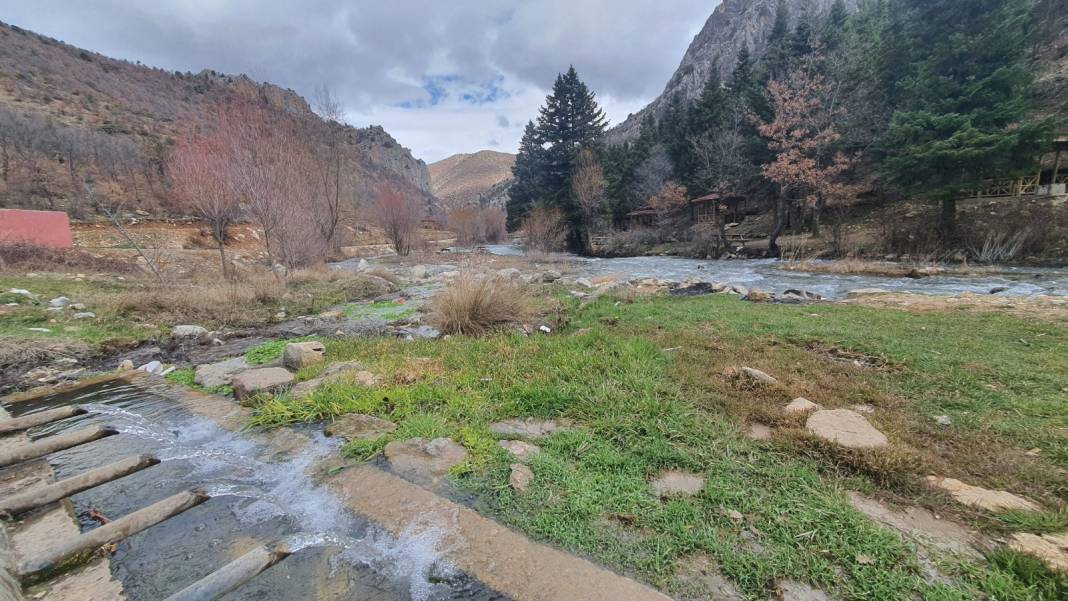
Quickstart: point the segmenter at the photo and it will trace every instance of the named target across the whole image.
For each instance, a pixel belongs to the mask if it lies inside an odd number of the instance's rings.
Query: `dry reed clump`
[[[97,300],[119,316],[150,318],[154,321],[167,321],[171,322],[192,321],[231,326],[251,324],[263,321],[269,309],[268,305],[281,301],[288,294],[285,283],[268,274],[243,277],[231,282],[224,281],[203,285],[184,285],[154,286],[103,297]]]
[[[13,269],[46,271],[63,268],[105,273],[131,273],[137,269],[132,263],[124,259],[95,255],[80,249],[57,249],[21,243],[0,244],[0,269]]]
[[[458,279],[447,288],[439,293],[431,300],[428,321],[445,334],[477,336],[507,325],[521,323],[531,312],[531,302],[524,290],[512,282],[499,279],[465,276]]]

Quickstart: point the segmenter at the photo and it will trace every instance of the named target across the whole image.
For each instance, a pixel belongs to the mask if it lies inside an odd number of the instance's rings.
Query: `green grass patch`
[[[247,350],[245,354],[245,358],[249,365],[263,365],[281,359],[286,345],[292,343],[316,340],[316,337],[302,337],[300,338],[268,341],[252,347]]]
[[[377,319],[389,322],[401,320],[415,314],[418,308],[410,302],[402,303],[391,301],[378,301],[369,303],[350,303],[344,308],[344,313],[347,318],[355,320],[366,320]]]
[[[749,598],[766,598],[783,577],[809,582],[841,599],[1062,599],[1058,581],[1017,557],[984,564],[946,558],[953,581],[928,586],[912,546],[852,509],[844,491],[891,486],[890,471],[904,479],[933,470],[981,481],[986,473],[1012,490],[1051,500],[1063,487],[1065,404],[1059,400],[1068,384],[1068,345],[1063,327],[993,315],[908,313],[837,305],[792,307],[755,305],[724,296],[692,299],[648,299],[625,305],[604,298],[579,310],[572,302],[571,328],[552,336],[499,335],[482,339],[455,337],[445,340],[346,339],[325,341],[332,360],[358,360],[380,378],[373,389],[344,383],[326,386],[305,399],[271,398],[258,407],[252,424],[266,426],[328,419],[348,413],[369,413],[398,423],[398,430],[376,441],[349,443],[344,454],[360,460],[375,456],[391,440],[449,436],[471,450],[470,460],[453,474],[455,484],[475,497],[479,509],[522,531],[641,578],[669,592],[681,590],[680,568],[692,557],[706,557]],[[819,447],[795,444],[788,436],[771,442],[752,442],[741,435],[745,420],[773,415],[795,396],[805,396],[829,407],[874,404],[873,422],[910,451],[829,455]],[[488,429],[493,420],[529,416],[573,420],[580,428],[538,442],[544,451],[530,462],[536,480],[528,493],[515,493],[507,484],[510,458]],[[648,480],[667,469],[690,470],[707,478],[705,488],[695,497],[662,501],[652,495]],[[724,372],[739,364],[765,369],[780,379],[779,386],[756,390]],[[1002,515],[1003,526],[1051,531],[1063,524],[1063,513],[1056,509],[1036,517]],[[1040,447],[1041,455],[997,473],[983,458]],[[827,348],[869,355],[889,363],[886,369],[865,369],[837,359]],[[951,414],[953,426],[939,426],[931,416]],[[799,424],[783,421],[777,425],[791,433]]]

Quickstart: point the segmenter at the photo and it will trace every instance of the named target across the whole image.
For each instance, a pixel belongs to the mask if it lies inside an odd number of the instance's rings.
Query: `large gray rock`
[[[392,469],[402,475],[421,482],[435,482],[447,474],[450,469],[466,460],[468,453],[466,449],[449,438],[440,438],[432,441],[422,438],[415,438],[405,441],[393,441],[386,445],[384,453]]]
[[[809,431],[823,439],[850,448],[880,448],[888,445],[888,439],[884,434],[870,424],[866,418],[857,412],[846,409],[817,411],[809,417],[806,426]]]
[[[208,388],[215,388],[229,384],[235,375],[245,371],[249,371],[250,366],[243,356],[212,364],[206,364],[197,366],[195,373],[194,382],[198,385]]]
[[[285,346],[283,353],[283,365],[287,368],[293,370],[299,370],[325,361],[325,347],[321,342],[315,341],[310,342],[290,343]]]
[[[325,428],[324,432],[327,436],[343,438],[347,440],[376,440],[382,436],[396,430],[397,426],[395,423],[369,415],[361,414],[349,414],[338,419]]]
[[[287,390],[292,384],[294,380],[294,375],[283,368],[273,367],[246,371],[239,374],[232,379],[235,397],[239,400],[244,400],[253,395],[260,393],[275,393]]]

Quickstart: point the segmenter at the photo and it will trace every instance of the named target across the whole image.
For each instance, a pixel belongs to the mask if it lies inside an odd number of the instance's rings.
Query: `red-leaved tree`
[[[419,228],[426,213],[424,206],[419,201],[410,198],[394,186],[386,184],[380,186],[375,199],[369,208],[371,220],[383,230],[397,254],[403,256],[409,255],[418,239]]]
[[[240,216],[240,199],[232,187],[231,174],[226,171],[231,167],[218,138],[210,135],[194,134],[180,140],[170,159],[169,168],[179,205],[198,214],[206,224],[218,246],[223,276],[228,278],[230,274],[225,249],[227,230]]]

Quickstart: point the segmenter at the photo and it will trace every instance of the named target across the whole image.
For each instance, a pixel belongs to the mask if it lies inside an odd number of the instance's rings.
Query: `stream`
[[[300,599],[382,601],[495,600],[504,598],[449,566],[438,546],[444,532],[433,525],[414,526],[395,538],[346,511],[338,499],[305,472],[319,459],[337,453],[337,442],[310,430],[304,432],[313,441],[294,455],[279,454],[242,434],[226,430],[176,403],[169,388],[149,389],[116,380],[76,392],[10,406],[15,417],[74,403],[85,407],[90,413],[30,430],[34,438],[95,425],[111,425],[121,434],[49,456],[57,479],[66,478],[134,454],[155,454],[161,464],[71,497],[84,531],[99,525],[87,516],[92,508],[112,520],[182,491],[199,487],[211,496],[211,500],[119,543],[111,559],[112,573],[121,581],[130,601],[154,601],[174,593],[232,560],[256,544],[285,540],[295,553],[224,598],[228,600]]]
[[[938,275],[919,279],[792,271],[781,270],[781,262],[775,259],[702,260],[669,257],[587,258],[561,253],[549,258],[569,262],[577,271],[579,276],[618,276],[622,279],[647,278],[681,282],[692,278],[700,281],[729,283],[779,294],[789,289],[799,289],[815,292],[828,299],[843,299],[851,289],[878,288],[894,292],[909,292],[936,295],[953,295],[965,293],[986,294],[997,288],[1006,288],[998,294],[1005,296],[1028,296],[1039,295],[1068,296],[1068,269],[1005,267],[998,274],[966,276],[954,275]],[[485,248],[491,253],[502,256],[522,256],[524,251],[512,245],[490,245]]]

